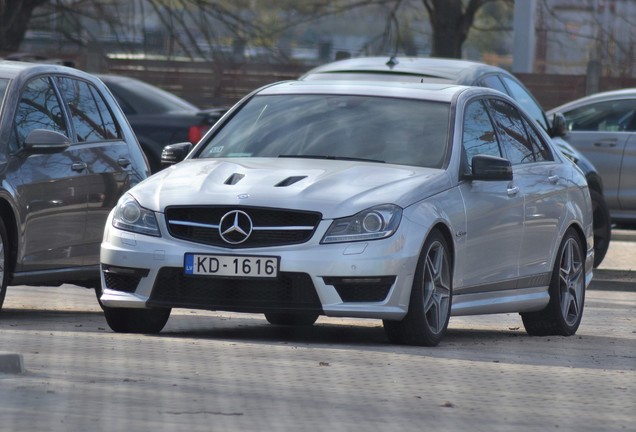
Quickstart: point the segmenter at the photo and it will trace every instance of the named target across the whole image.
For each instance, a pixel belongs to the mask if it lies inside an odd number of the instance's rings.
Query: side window
[[[529,139],[532,145],[535,159],[536,162],[545,161],[549,161],[553,160],[553,156],[547,144],[543,141],[541,137],[536,131],[528,122],[525,118],[522,118],[525,128],[528,133]]]
[[[576,131],[636,131],[636,120],[635,116],[636,108],[636,100],[631,100],[627,100],[609,101],[596,103],[577,108],[563,114],[566,118],[566,123],[569,130]]]
[[[74,128],[76,136],[78,142],[92,142],[119,139],[120,135],[116,122],[101,96],[95,87],[83,81],[65,77],[58,77],[57,80],[60,91],[68,106],[71,113],[71,118]]]
[[[525,163],[534,162],[534,158],[533,145],[527,134],[525,126],[519,113],[515,107],[504,101],[497,99],[491,99],[490,104],[492,115],[499,132],[503,148],[506,155],[513,165]]]
[[[489,88],[497,90],[505,94],[509,94],[507,90],[500,78],[496,75],[488,75],[481,80],[480,86]]]
[[[502,156],[496,134],[486,108],[483,102],[480,100],[472,102],[467,106],[464,119],[463,130],[463,146],[466,157],[467,166],[465,172],[467,173],[471,172],[472,166],[472,158],[478,154],[483,154],[500,157]]]
[[[535,120],[546,131],[550,130],[543,110],[528,91],[518,83],[509,77],[503,76],[503,80],[509,89],[511,97]]]
[[[69,137],[61,104],[51,84],[49,78],[36,78],[28,83],[25,88],[20,97],[16,113],[10,144],[11,151],[15,151],[22,147],[27,136],[30,132],[36,129],[47,129],[57,131]]]

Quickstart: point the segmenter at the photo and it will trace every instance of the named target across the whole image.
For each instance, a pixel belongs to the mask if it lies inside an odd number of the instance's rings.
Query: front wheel
[[[121,333],[155,334],[160,332],[168,321],[171,312],[170,308],[141,309],[133,308],[115,308],[103,306],[103,309],[107,323],[114,332]]]
[[[560,335],[565,336],[574,335],[580,324],[583,312],[585,295],[585,255],[582,241],[574,230],[570,229],[566,233],[559,248],[549,287],[550,300],[546,308],[541,311],[521,314],[524,326],[528,334],[535,336]]]
[[[405,317],[400,321],[384,320],[383,322],[386,333],[390,341],[394,343],[423,346],[437,346],[446,332],[451,312],[452,294],[452,267],[449,249],[447,241],[440,231],[433,231],[425,243],[420,257],[418,261],[411,292],[408,311]]]

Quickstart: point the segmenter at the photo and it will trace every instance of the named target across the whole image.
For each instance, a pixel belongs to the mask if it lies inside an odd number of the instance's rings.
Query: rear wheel
[[[566,234],[560,246],[554,267],[549,289],[550,295],[550,300],[546,308],[541,311],[521,314],[524,326],[528,334],[535,336],[558,335],[567,336],[575,334],[580,324],[583,312],[585,295],[585,255],[581,240],[575,231],[570,228]]]
[[[4,220],[0,219],[0,309],[1,309],[6,295],[8,275],[9,261],[9,244],[5,226],[3,221]]]
[[[103,306],[102,305],[106,320],[109,326],[114,332],[123,333],[155,334],[160,332],[168,321],[171,312],[170,308],[143,309],[131,308],[115,308]]]
[[[446,331],[450,317],[452,298],[452,281],[451,260],[448,244],[444,236],[438,231],[433,231],[425,244],[417,265],[411,293],[408,311],[405,317],[400,321],[383,320],[386,333],[390,341],[394,343],[425,346],[435,346],[440,342]]]
[[[296,326],[309,326],[313,325],[316,321],[318,319],[319,315],[315,313],[290,313],[286,312],[276,313],[268,313],[270,312],[264,314],[266,319],[271,324],[277,325]]]

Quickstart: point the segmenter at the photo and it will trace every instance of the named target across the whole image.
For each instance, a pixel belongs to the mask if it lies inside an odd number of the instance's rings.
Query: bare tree
[[[50,0],[0,0],[0,51],[14,51],[18,50],[26,32],[34,9],[39,6],[48,2]]]
[[[477,13],[485,4],[500,1],[513,1],[511,0],[421,0],[428,13],[432,29],[432,56],[438,57],[461,58],[462,54],[462,47],[468,36],[469,31],[473,25]]]

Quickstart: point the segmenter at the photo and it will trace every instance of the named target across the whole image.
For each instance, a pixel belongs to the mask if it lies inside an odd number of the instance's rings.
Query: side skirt
[[[512,289],[500,291],[492,291],[462,294],[454,294],[452,303],[451,316],[509,313],[528,312],[542,310],[548,304],[549,300],[548,285],[536,287]]]

